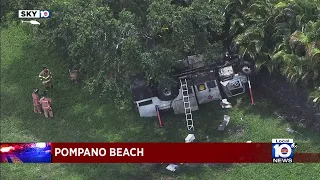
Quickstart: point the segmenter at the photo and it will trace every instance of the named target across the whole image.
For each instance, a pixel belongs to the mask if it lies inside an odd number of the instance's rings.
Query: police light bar
[[[45,143],[35,143],[35,147],[40,148],[44,148],[48,145]]]
[[[0,150],[2,152],[11,152],[9,151],[14,150],[14,148],[10,146],[11,147],[2,147]]]

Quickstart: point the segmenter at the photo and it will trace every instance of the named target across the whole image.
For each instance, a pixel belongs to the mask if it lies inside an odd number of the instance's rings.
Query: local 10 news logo
[[[51,13],[50,10],[19,10],[18,14],[19,18],[24,18],[22,19],[29,18],[49,18],[51,17]]]
[[[272,162],[275,163],[293,163],[294,152],[297,147],[297,144],[293,142],[293,139],[272,139]]]

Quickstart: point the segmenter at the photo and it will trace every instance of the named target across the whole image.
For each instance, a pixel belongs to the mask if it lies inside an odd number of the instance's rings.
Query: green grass
[[[25,28],[34,28],[20,25],[11,25],[8,29],[1,29],[1,142],[52,141],[61,142],[65,141],[74,142],[126,142],[130,141],[159,142],[169,141],[174,142],[182,142],[187,134],[183,116],[165,115],[165,128],[159,129],[156,118],[149,118],[145,119],[139,118],[137,113],[130,108],[117,109],[106,99],[102,99],[96,96],[91,96],[80,87],[72,86],[68,79],[68,74],[65,64],[56,64],[58,56],[54,54],[50,54],[40,45],[35,44],[32,40],[32,35],[26,33]],[[165,170],[165,166],[143,166],[136,164],[1,164],[1,179],[66,179],[70,180],[91,179],[129,180],[134,179],[145,180],[156,179],[272,179],[278,178],[299,179],[320,179],[320,164],[242,164],[205,166],[201,165],[194,167],[182,166],[180,172],[172,173]],[[242,102],[230,111],[224,112],[215,102],[201,106],[199,111],[194,113],[196,135],[197,141],[243,142],[249,140],[260,142],[270,142],[272,138],[293,138],[300,144],[304,145],[298,150],[320,152],[319,134],[314,134],[303,128],[280,121],[274,113],[277,109],[264,99],[257,99],[257,105],[250,107],[248,97],[242,97]],[[55,116],[51,121],[33,113],[31,93],[34,87],[43,87],[37,77],[43,65],[47,65],[54,74],[54,90],[51,95],[53,99],[53,108]],[[221,121],[224,113],[230,114],[232,118],[230,123],[225,132],[220,132],[216,130]],[[293,126],[305,136],[290,135],[285,131],[285,127]]]

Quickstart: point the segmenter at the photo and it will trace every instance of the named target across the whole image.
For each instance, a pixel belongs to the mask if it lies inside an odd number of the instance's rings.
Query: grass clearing
[[[136,141],[143,142],[182,142],[187,134],[184,116],[164,115],[165,128],[159,129],[156,118],[141,119],[136,112],[130,108],[117,109],[105,99],[89,95],[80,87],[74,86],[69,82],[67,69],[63,65],[55,64],[55,59],[60,58],[52,54],[47,54],[46,50],[32,41],[32,36],[25,32],[25,28],[34,28],[21,25],[13,24],[6,29],[1,29],[1,142],[52,141],[60,142],[64,141],[75,142],[132,142]],[[137,164],[1,164],[1,179],[68,179],[72,180],[93,179],[108,179],[112,180],[127,179],[149,180],[154,179],[245,179],[272,179],[283,177],[290,179],[320,179],[320,164],[242,164],[187,167],[182,165],[180,172],[175,173],[167,172],[164,165],[144,166]],[[274,113],[278,109],[263,99],[256,99],[257,105],[251,107],[247,96],[241,98],[242,102],[233,98],[233,104],[237,104],[231,111],[222,110],[217,103],[211,103],[201,106],[199,111],[194,113],[196,136],[196,140],[201,141],[243,142],[249,140],[260,142],[270,142],[272,138],[294,138],[298,144],[303,144],[302,151],[320,151],[320,141],[319,134],[314,134],[303,128],[293,127],[305,136],[289,135],[284,129],[292,125],[286,122],[281,122]],[[31,93],[34,87],[43,88],[37,77],[43,65],[47,65],[54,75],[54,89],[51,95],[53,99],[53,109],[55,116],[52,120],[48,120],[43,117],[33,113]],[[230,124],[224,132],[216,131],[222,120],[222,116],[226,113],[231,114]]]

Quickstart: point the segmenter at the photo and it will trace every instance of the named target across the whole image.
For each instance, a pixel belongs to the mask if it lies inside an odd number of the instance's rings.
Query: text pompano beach
[[[127,156],[134,156],[132,157],[140,156],[144,156],[144,148],[98,148],[54,148],[54,156],[98,156],[100,157],[107,156],[107,155],[112,157]]]

